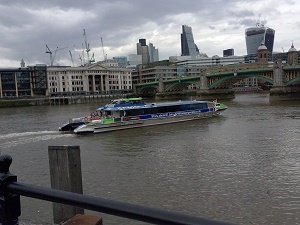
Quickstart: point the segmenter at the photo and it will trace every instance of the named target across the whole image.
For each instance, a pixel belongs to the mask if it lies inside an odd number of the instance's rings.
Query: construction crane
[[[70,55],[73,67],[74,67],[74,63],[71,51],[69,50]]]
[[[68,47],[59,48],[57,47],[54,52],[54,55],[53,53],[49,48],[46,43],[46,52],[44,52],[50,54],[50,66],[54,66],[53,65],[57,51],[62,50],[68,48]]]
[[[79,54],[79,59],[81,63],[81,66],[83,66],[82,56],[80,55]]]
[[[87,56],[88,62],[90,62],[89,53],[90,52],[89,43],[88,44],[87,39],[85,29],[83,29],[83,33],[85,44]]]
[[[46,52],[44,53],[49,53],[50,55],[50,65],[53,66],[51,65],[53,61],[52,56],[52,52],[47,45],[46,43]]]
[[[101,42],[103,53],[104,61],[107,61],[107,54],[106,56],[104,49],[102,36],[101,38]]]
[[[89,62],[95,62],[94,55],[94,54],[93,52],[91,59],[90,58]]]

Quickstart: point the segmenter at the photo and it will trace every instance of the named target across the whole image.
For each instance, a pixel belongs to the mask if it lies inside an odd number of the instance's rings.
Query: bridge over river
[[[196,89],[196,95],[200,98],[234,98],[233,84],[246,78],[253,77],[269,83],[271,88],[270,91],[270,99],[278,100],[291,99],[297,98],[300,99],[300,65],[283,65],[281,60],[277,60],[271,66],[264,62],[232,64],[228,66],[200,68],[198,69],[198,73],[193,73],[188,70],[186,75],[175,79],[165,79],[160,78],[157,82],[141,83],[134,86],[134,92],[138,95],[146,95],[151,93],[156,95],[156,97],[162,97],[178,95],[185,95],[192,90],[188,90],[188,86],[193,85]]]

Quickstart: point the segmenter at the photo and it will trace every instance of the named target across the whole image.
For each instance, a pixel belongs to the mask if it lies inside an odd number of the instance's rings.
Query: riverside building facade
[[[82,67],[48,67],[47,70],[49,93],[52,96],[66,94],[84,94],[89,93],[93,94],[98,93],[114,93],[120,92],[127,93],[132,91],[131,69],[122,68],[118,67],[116,62],[111,61],[109,62],[101,62]]]
[[[45,96],[48,94],[47,85],[47,76],[46,72],[47,68],[46,65],[41,64],[41,65],[30,66],[26,67],[24,62],[22,59],[21,67],[17,68],[0,68],[0,99],[10,99],[17,98],[32,97]]]
[[[113,60],[107,60],[105,61],[80,67],[60,66],[52,66],[48,67],[44,64],[25,67],[25,65],[18,68],[0,68],[0,99],[8,99],[30,97],[40,97],[64,95],[92,94],[101,93],[105,94],[112,93],[130,93],[132,89],[131,69],[117,67],[117,63]]]

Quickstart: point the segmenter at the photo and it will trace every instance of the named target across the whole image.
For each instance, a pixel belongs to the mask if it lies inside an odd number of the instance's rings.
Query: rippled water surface
[[[48,152],[48,146],[59,145],[79,145],[81,149],[83,181],[83,188],[85,194],[153,207],[170,210],[197,216],[239,224],[300,224],[300,113],[300,102],[291,101],[279,102],[269,102],[268,94],[239,94],[235,99],[223,101],[230,108],[219,117],[183,123],[121,131],[77,138],[69,134],[61,134],[57,131],[59,126],[70,118],[84,115],[97,108],[98,104],[7,108],[0,110],[0,147],[2,154],[10,154],[13,158],[11,172],[17,175],[19,181],[43,186],[50,187]],[[52,223],[52,205],[48,202],[22,197],[22,221],[34,221],[40,223]],[[142,223],[102,214],[105,224],[140,224]],[[96,214],[87,210],[85,214]]]

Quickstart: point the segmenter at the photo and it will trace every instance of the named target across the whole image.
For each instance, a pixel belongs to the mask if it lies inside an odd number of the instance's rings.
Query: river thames
[[[238,224],[300,224],[300,101],[270,102],[268,93],[238,94],[231,100],[220,101],[230,107],[219,117],[189,122],[128,130],[83,137],[76,137],[70,134],[60,134],[57,128],[70,118],[86,115],[103,104],[89,104],[2,108],[0,112],[0,153],[12,155],[13,161],[10,172],[18,176],[19,182],[50,187],[50,178],[48,152],[48,146],[73,145],[80,145],[84,194],[178,212],[200,217]],[[19,220],[39,224],[52,224],[52,203],[25,197],[21,197],[22,214]],[[143,224],[143,223],[99,213],[106,225],[125,224]],[[86,215],[98,213],[85,210]]]

